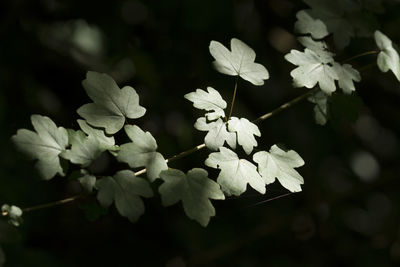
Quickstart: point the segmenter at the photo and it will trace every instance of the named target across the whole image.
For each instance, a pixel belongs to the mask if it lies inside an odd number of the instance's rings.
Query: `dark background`
[[[87,220],[81,207],[87,200],[24,214],[18,242],[1,244],[7,257],[6,266],[189,266],[195,265],[214,266],[394,266],[400,265],[399,186],[400,85],[391,73],[383,74],[374,66],[362,72],[363,81],[356,85],[359,98],[337,96],[332,111],[333,119],[324,128],[314,123],[311,103],[303,102],[260,124],[262,135],[258,140],[260,149],[268,150],[272,144],[281,143],[299,153],[307,164],[299,170],[305,180],[304,191],[269,202],[260,202],[287,193],[278,183],[268,186],[265,196],[251,191],[238,198],[229,198],[223,202],[214,201],[218,213],[206,229],[187,218],[180,204],[167,208],[162,208],[159,196],[145,201],[147,211],[135,225],[118,215],[114,207],[94,222]],[[164,156],[169,157],[203,142],[204,134],[191,127],[200,114],[183,95],[198,88],[215,87],[230,102],[235,79],[213,71],[208,47],[210,40],[218,40],[227,46],[232,36],[241,39],[257,52],[257,61],[267,67],[271,78],[260,88],[240,79],[235,114],[252,120],[308,90],[304,88],[292,88],[289,72],[295,67],[282,58],[293,48],[299,47],[292,32],[296,12],[306,6],[299,1],[280,0],[250,1],[207,0],[197,1],[170,0],[156,1],[121,0],[109,1],[14,0],[1,2],[0,15],[0,143],[0,203],[14,204],[22,208],[53,201],[77,194],[80,189],[78,183],[59,176],[48,182],[41,181],[31,162],[18,152],[10,141],[10,137],[20,128],[31,128],[30,114],[41,114],[51,117],[59,126],[78,129],[76,109],[90,101],[81,85],[87,70],[110,73],[120,86],[131,85],[136,89],[148,113],[136,123],[154,135]],[[389,4],[385,13],[379,16],[381,30],[395,42],[400,44],[399,23],[399,5]],[[208,152],[204,150],[172,163],[171,167],[187,171],[195,167],[202,167]],[[376,49],[372,39],[358,39],[344,51],[337,51],[339,61],[361,52]],[[110,174],[123,166],[104,154],[92,167],[97,173]],[[350,62],[359,69],[377,59],[374,55]],[[217,173],[209,170],[215,178]]]

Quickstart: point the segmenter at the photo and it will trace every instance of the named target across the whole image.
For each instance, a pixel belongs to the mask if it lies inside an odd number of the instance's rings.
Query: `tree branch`
[[[316,88],[305,93],[283,104],[277,108],[261,116],[252,122],[258,124],[259,123],[289,108],[305,99],[315,93],[320,89]],[[72,202],[85,196],[85,195],[80,194],[68,198],[45,204],[30,207],[22,209],[24,213],[36,210],[62,205],[67,203]],[[205,142],[192,148],[188,150],[182,152],[167,159],[166,158],[166,163],[174,161],[189,155],[202,149],[206,147]],[[146,168],[145,168],[135,172],[135,176],[138,176],[147,172]]]

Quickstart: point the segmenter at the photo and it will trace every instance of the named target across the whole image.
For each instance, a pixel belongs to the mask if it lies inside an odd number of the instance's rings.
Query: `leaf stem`
[[[227,121],[229,121],[230,117],[231,117],[234,105],[237,92],[237,90],[238,80],[239,76],[236,76],[235,80],[234,91],[231,103],[229,114],[227,118]]]
[[[85,196],[86,195],[80,194],[71,197],[56,201],[44,204],[34,206],[22,209],[22,212],[25,213],[36,210],[45,209],[43,208],[48,208],[65,204],[76,200]]]
[[[317,92],[319,89],[320,88],[316,88],[312,90],[311,90],[306,93],[299,96],[290,101],[283,104],[277,108],[268,113],[265,114],[261,116],[252,122],[257,124],[258,123],[273,116],[290,107],[298,103]]]
[[[316,88],[305,93],[283,104],[277,108],[261,116],[252,122],[254,123],[258,123],[265,120],[298,103],[305,99],[319,90],[320,89]],[[30,207],[22,209],[24,213],[32,211],[61,205],[72,202],[85,196],[87,196],[82,194],[80,194],[71,197],[56,201],[48,203]],[[171,162],[187,156],[202,149],[207,146],[203,143],[192,148],[175,155],[170,158],[166,159],[166,163]],[[290,194],[286,194],[270,199],[268,199],[258,203],[259,204],[267,202],[289,195]],[[145,168],[135,172],[135,176],[138,176],[147,172],[146,168]],[[237,81],[235,84],[235,90],[233,98],[231,108],[232,112],[233,103],[235,98],[235,94],[237,86]]]
[[[345,63],[353,60],[367,55],[371,55],[379,53],[379,51],[371,50],[373,51],[369,51],[356,55],[351,57],[343,61],[343,63]]]

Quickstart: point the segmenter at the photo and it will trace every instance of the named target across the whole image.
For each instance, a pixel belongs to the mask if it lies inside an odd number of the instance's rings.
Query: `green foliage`
[[[153,196],[153,192],[150,186],[146,180],[135,176],[134,172],[128,170],[124,170],[116,173],[113,177],[107,176],[96,181],[96,187],[98,190],[97,198],[101,205],[105,207],[109,207],[114,202],[117,209],[121,216],[127,217],[132,222],[136,222],[140,216],[144,213],[145,209],[142,199],[139,197],[146,197],[148,198]]]
[[[159,177],[160,172],[167,169],[168,167],[164,158],[160,153],[156,152],[157,148],[157,144],[155,139],[149,132],[145,132],[135,125],[126,125],[125,130],[132,142],[127,144],[122,145],[120,150],[118,154],[118,160],[128,163],[130,167],[134,168],[137,167],[146,167],[148,177],[150,181],[153,181]]]
[[[126,118],[133,119],[142,117],[145,113],[146,109],[139,105],[139,97],[134,89],[130,86],[126,86],[120,89],[113,79],[109,75],[93,72],[88,72],[87,77],[82,83],[88,95],[93,101],[94,103],[85,104],[78,109],[78,114],[84,118],[88,123],[96,127],[104,127],[107,134],[113,134],[119,131],[124,125]]]
[[[162,198],[162,202],[164,206],[169,206],[175,204],[181,199],[184,210],[188,217],[197,221],[203,226],[205,226],[209,223],[210,217],[215,216],[215,210],[209,199],[223,200],[225,197],[218,184],[209,178],[206,170],[199,168],[194,168],[186,174],[179,170],[171,169],[162,172],[160,176],[165,182],[158,188]]]
[[[273,144],[269,151],[258,151],[251,157],[257,166],[248,159],[239,157],[235,150],[238,143],[249,157],[259,144],[255,137],[262,137],[257,125],[248,119],[232,114],[234,102],[230,103],[230,112],[226,116],[227,103],[216,89],[209,87],[185,94],[185,98],[192,102],[194,107],[205,111],[205,115],[195,120],[194,129],[207,132],[204,138],[205,146],[211,151],[204,163],[208,167],[220,170],[215,182],[205,169],[193,168],[187,172],[175,169],[169,169],[165,158],[158,150],[157,142],[150,132],[146,132],[137,126],[127,124],[127,119],[136,119],[145,115],[146,109],[139,105],[139,96],[132,87],[126,86],[121,89],[111,77],[103,73],[89,72],[82,84],[86,92],[93,102],[78,108],[78,114],[85,119],[77,121],[81,130],[65,129],[57,126],[48,117],[33,115],[31,119],[35,132],[22,128],[12,138],[18,148],[37,161],[36,165],[42,177],[47,180],[58,174],[67,175],[61,165],[61,158],[79,166],[77,178],[83,189],[83,194],[95,195],[102,208],[91,203],[80,205],[93,220],[97,218],[113,203],[120,214],[135,223],[145,210],[142,198],[153,197],[153,192],[150,184],[160,177],[161,184],[156,182],[152,186],[158,186],[163,206],[169,206],[181,201],[186,215],[205,227],[216,213],[210,199],[224,200],[226,195],[242,195],[247,189],[247,185],[264,195],[266,187],[277,179],[281,185],[291,192],[300,192],[305,179],[294,169],[304,165],[304,160],[293,150],[285,151]],[[304,0],[312,8],[297,12],[294,31],[299,34],[298,40],[304,47],[304,51],[292,50],[285,56],[286,60],[297,66],[291,73],[294,87],[316,88],[304,97],[315,105],[314,114],[316,122],[321,125],[326,124],[330,116],[334,117],[341,112],[353,118],[353,111],[348,103],[357,101],[355,82],[361,82],[361,74],[348,63],[352,58],[339,63],[323,38],[332,35],[337,48],[341,49],[348,45],[352,37],[371,35],[374,24],[363,22],[363,16],[379,10],[380,5],[372,2],[343,0],[336,2],[328,1]],[[231,38],[230,50],[217,41],[210,41],[209,50],[215,60],[213,64],[220,73],[240,77],[255,85],[263,85],[265,80],[269,79],[269,71],[262,65],[255,62],[256,54],[252,48],[236,38]],[[400,81],[400,63],[398,53],[393,47],[391,40],[379,31],[375,31],[375,40],[380,51],[377,57],[377,65],[383,73],[391,70]],[[112,176],[101,176],[91,173],[87,168],[103,153],[109,153],[121,162],[127,163],[131,169],[118,171]],[[18,225],[22,214],[16,206],[3,206],[3,213],[7,213],[12,224]],[[117,145],[113,136],[123,128],[130,139],[129,143]],[[184,156],[204,147],[204,144],[179,154]],[[236,79],[234,94],[235,99],[238,84]],[[146,173],[148,180],[138,176]],[[134,173],[133,168],[144,168]]]
[[[220,72],[224,74],[235,76],[239,76],[255,85],[263,85],[265,80],[269,78],[269,74],[266,68],[262,65],[254,62],[256,55],[253,49],[252,49],[244,43],[236,38],[231,38],[231,52],[224,46],[220,43],[216,41],[211,41],[209,48],[211,54],[215,60],[213,63],[216,69]]]
[[[65,175],[64,171],[60,163],[59,154],[63,152],[68,144],[68,132],[62,127],[57,128],[54,122],[50,118],[39,115],[31,115],[31,122],[36,132],[25,129],[21,129],[17,131],[17,134],[12,137],[13,142],[15,143],[20,150],[33,159],[37,159],[36,167],[43,179],[48,180],[54,177],[57,173],[63,176]]]

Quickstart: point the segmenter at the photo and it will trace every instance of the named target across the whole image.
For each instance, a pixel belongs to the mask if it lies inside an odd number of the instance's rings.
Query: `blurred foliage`
[[[216,204],[217,215],[206,229],[186,217],[179,206],[163,208],[159,196],[146,202],[146,214],[134,225],[111,209],[106,215],[88,200],[25,214],[23,224],[19,229],[21,237],[18,243],[1,244],[7,258],[6,266],[153,266],[397,266],[400,262],[400,195],[396,192],[399,185],[400,87],[392,75],[380,73],[375,66],[362,71],[363,81],[355,86],[364,105],[357,107],[357,117],[352,116],[355,103],[339,98],[333,101],[334,121],[323,127],[314,124],[312,104],[304,102],[260,124],[262,135],[258,142],[266,149],[275,143],[285,143],[287,147],[296,150],[307,163],[299,170],[305,179],[304,191],[270,202],[261,202],[286,192],[277,184],[269,187],[265,196],[252,192]],[[230,99],[234,82],[232,78],[220,74],[212,69],[208,47],[210,40],[217,40],[226,45],[233,36],[243,40],[257,52],[257,60],[268,68],[271,77],[262,88],[239,81],[238,101],[233,112],[254,119],[307,90],[292,87],[289,72],[294,67],[283,59],[284,54],[298,46],[292,33],[296,12],[306,6],[299,1],[281,0],[160,1],[118,0],[114,1],[6,0],[0,4],[0,88],[0,145],[4,151],[0,155],[0,202],[26,207],[65,198],[79,192],[79,183],[58,177],[48,182],[40,181],[32,162],[27,161],[9,141],[18,128],[30,128],[30,114],[42,114],[50,117],[59,125],[76,129],[76,109],[89,101],[81,85],[87,70],[107,72],[117,80],[120,86],[130,85],[135,88],[148,112],[138,123],[156,137],[160,152],[169,157],[203,142],[203,133],[194,131],[193,124],[198,114],[183,95],[198,88],[212,86],[220,91],[225,99]],[[380,17],[381,30],[399,44],[400,5],[392,1]],[[170,164],[185,171],[201,166],[207,155],[205,150]],[[361,51],[368,51],[375,47],[372,39],[358,39],[345,52],[337,56],[344,60]],[[111,174],[118,168],[118,162],[104,155],[91,168],[95,171]],[[360,69],[374,61],[374,56],[354,61],[354,66]],[[86,220],[84,210],[90,219],[100,218],[94,222]]]

